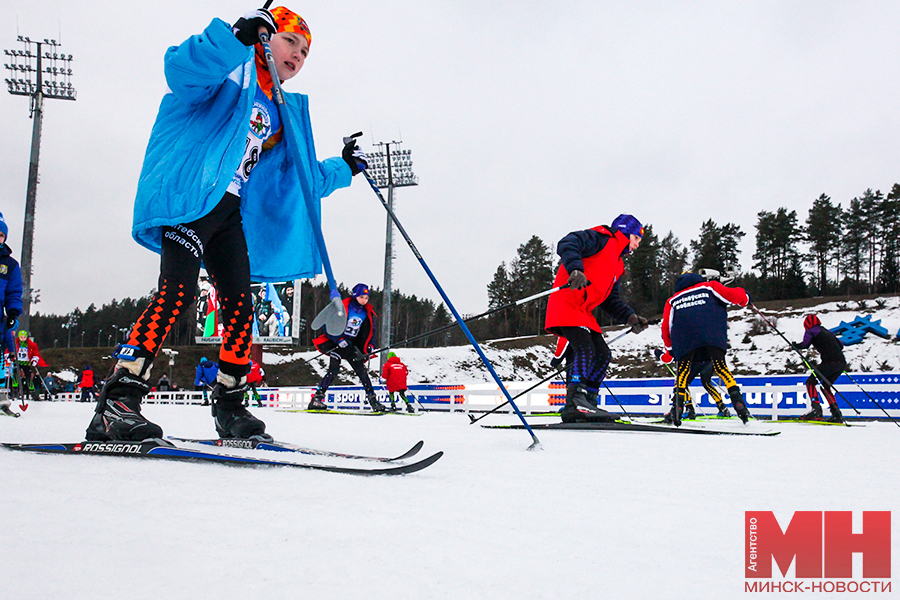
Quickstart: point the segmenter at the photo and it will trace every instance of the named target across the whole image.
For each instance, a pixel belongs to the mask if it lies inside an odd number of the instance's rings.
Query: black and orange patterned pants
[[[219,357],[219,368],[224,373],[239,378],[248,373],[250,349],[252,341],[251,325],[253,316],[249,259],[240,210],[240,197],[227,193],[213,210],[196,221],[162,229],[159,287],[149,306],[139,318],[133,327],[127,344],[138,348],[134,358],[146,357],[150,362],[156,357],[166,337],[179,315],[189,308],[195,300],[201,260],[216,289],[224,331]]]

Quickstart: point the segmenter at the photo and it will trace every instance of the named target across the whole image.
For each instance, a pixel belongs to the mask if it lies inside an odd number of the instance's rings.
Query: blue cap
[[[2,214],[1,212],[0,215],[0,231],[3,235],[8,237],[8,227]]]
[[[626,235],[635,235],[642,238],[644,233],[642,224],[633,216],[628,214],[621,214],[611,223],[611,228],[620,230]]]
[[[352,292],[352,296],[355,298],[365,295],[368,296],[369,294],[369,287],[363,283],[359,283],[353,287]]]

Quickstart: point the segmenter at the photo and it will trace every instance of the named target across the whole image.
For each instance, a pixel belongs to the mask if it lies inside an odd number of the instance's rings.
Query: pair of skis
[[[768,436],[779,435],[780,431],[770,429],[757,431],[738,429],[710,428],[699,426],[683,425],[679,427],[658,423],[638,422],[617,420],[613,422],[584,422],[566,423],[562,422],[538,424],[530,424],[532,429],[547,430],[605,431],[695,434],[706,435]],[[516,424],[512,425],[482,425],[482,427],[490,429],[522,429],[523,425]]]
[[[425,442],[420,441],[402,454],[392,457],[373,456],[350,454],[307,448],[284,442],[259,439],[207,439],[169,438],[165,439],[150,439],[139,442],[121,441],[98,442],[90,441],[56,444],[26,444],[4,443],[0,445],[11,450],[56,454],[79,454],[190,461],[242,466],[290,467],[354,475],[399,475],[417,472],[432,465],[444,454],[440,451],[416,462],[402,462],[418,454]],[[246,456],[219,452],[220,448],[229,449],[259,450],[343,459],[352,462],[359,461],[381,463],[377,466],[335,465],[318,462],[298,462],[268,458],[260,456]]]
[[[347,415],[356,416],[381,416],[386,415],[409,416],[420,416],[424,413],[420,412],[411,413],[404,411],[381,411],[351,410],[329,409],[323,410],[301,409],[276,409],[280,412],[304,413],[317,414]]]

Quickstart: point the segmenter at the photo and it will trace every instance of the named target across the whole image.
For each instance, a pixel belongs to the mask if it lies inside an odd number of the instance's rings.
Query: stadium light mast
[[[393,224],[390,213],[393,209],[393,191],[395,187],[418,186],[418,179],[412,170],[411,150],[399,148],[403,142],[393,141],[373,144],[380,149],[370,156],[369,172],[379,188],[387,187],[388,191],[387,200],[389,208],[386,229],[384,279],[380,345],[386,348],[391,345],[392,267],[393,257]],[[386,361],[387,351],[381,353],[380,364],[382,369]]]
[[[44,99],[76,100],[76,92],[71,83],[72,70],[71,66],[72,56],[58,53],[60,45],[56,40],[31,41],[28,37],[18,36],[17,41],[23,44],[24,50],[4,50],[5,59],[11,61],[3,65],[9,72],[9,78],[5,79],[10,94],[31,97],[30,116],[33,122],[21,257],[21,266],[23,289],[23,304],[20,322],[22,329],[30,329],[30,305],[37,302],[31,286],[34,223],[37,185],[39,180],[38,173],[43,106]]]

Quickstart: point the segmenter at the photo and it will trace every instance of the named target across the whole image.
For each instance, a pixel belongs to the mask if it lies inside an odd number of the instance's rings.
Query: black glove
[[[568,282],[570,288],[576,290],[580,290],[587,286],[589,282],[585,275],[582,271],[577,270],[573,270],[569,275]]]
[[[274,18],[271,12],[265,8],[261,8],[256,10],[249,12],[235,22],[232,29],[235,36],[240,42],[246,46],[252,46],[259,42],[259,28],[264,25],[270,37],[277,31]]]
[[[802,350],[799,344],[797,343],[792,343],[791,345],[794,350],[799,352],[800,351]]]
[[[655,349],[654,350],[654,354],[655,356],[658,360],[662,358],[663,352],[661,349],[657,348]]]
[[[648,328],[648,321],[646,318],[639,316],[635,313],[633,313],[627,318],[626,325],[631,326],[632,333],[639,333],[643,331]]]
[[[18,321],[19,311],[15,309],[7,310],[7,315],[5,323],[7,330],[14,330],[18,328]]]
[[[354,345],[353,348],[353,354],[350,360],[353,362],[362,363],[366,361],[366,355],[362,353],[358,347]]]
[[[354,138],[344,138],[345,144],[342,153],[342,157],[351,169],[352,175],[355,175],[368,168],[368,159],[366,155],[358,146]]]

